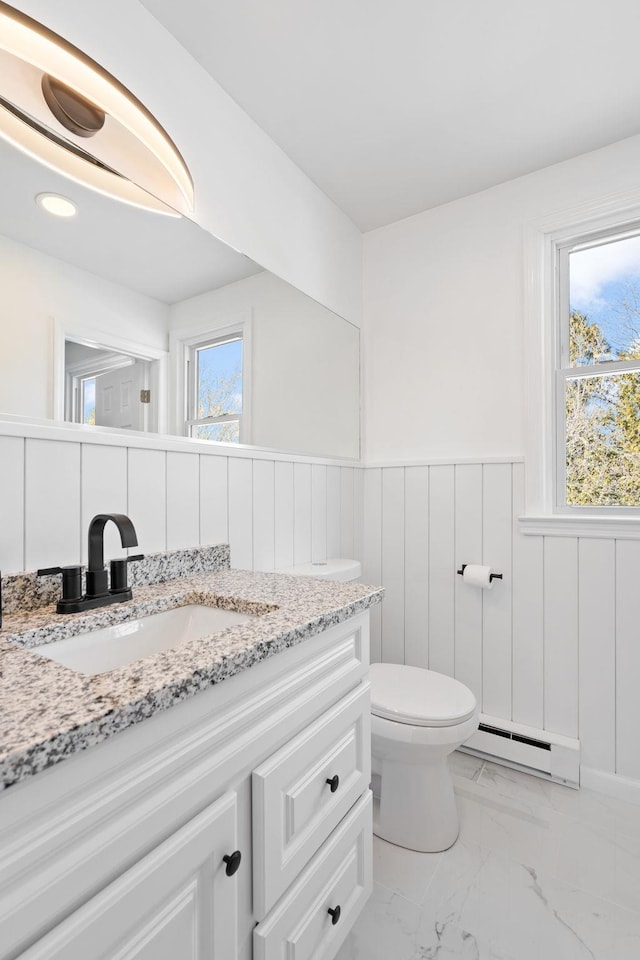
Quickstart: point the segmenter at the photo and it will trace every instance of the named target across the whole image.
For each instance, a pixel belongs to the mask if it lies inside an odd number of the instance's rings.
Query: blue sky
[[[630,322],[640,337],[640,236],[626,239],[570,253],[570,308],[580,311],[599,324],[612,347],[612,358],[616,357],[615,351],[629,345],[634,338],[634,332],[628,328]],[[637,302],[638,316],[625,318],[623,303],[625,298],[632,303]]]
[[[238,370],[242,370],[242,340],[235,340],[202,350],[198,352],[199,371],[200,377],[204,378],[212,385],[216,379],[225,379],[230,377]],[[229,412],[242,412],[241,378],[238,382],[239,393],[235,395]]]

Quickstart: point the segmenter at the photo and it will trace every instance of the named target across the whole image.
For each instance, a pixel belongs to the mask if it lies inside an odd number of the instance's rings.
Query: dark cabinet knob
[[[332,925],[336,925],[340,919],[341,913],[341,908],[339,905],[334,908],[329,908],[327,912],[331,916],[332,920]]]
[[[226,864],[226,875],[230,877],[236,873],[241,863],[241,852],[237,850],[230,855],[223,856],[223,860]]]
[[[335,793],[339,786],[339,777],[336,773],[332,778],[326,778],[326,782],[330,787],[331,793]]]

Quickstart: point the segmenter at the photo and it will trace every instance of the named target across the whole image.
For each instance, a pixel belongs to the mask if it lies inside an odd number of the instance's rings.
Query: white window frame
[[[640,508],[568,506],[558,502],[556,491],[562,478],[558,434],[560,417],[564,418],[564,402],[560,402],[561,339],[560,304],[560,257],[573,245],[615,232],[620,235],[637,232],[640,221],[640,193],[616,195],[556,213],[525,225],[525,317],[524,342],[526,507],[520,525],[523,532],[538,535],[582,536],[640,538]],[[584,375],[580,367],[575,373]]]
[[[211,418],[206,422],[218,422],[240,419],[240,444],[251,444],[251,383],[252,377],[251,354],[251,314],[244,312],[233,317],[214,319],[206,325],[201,324],[187,330],[173,330],[170,335],[170,347],[172,383],[171,393],[175,400],[173,407],[173,433],[191,438],[190,427],[195,422],[191,415],[193,406],[190,391],[189,364],[193,362],[195,350],[205,344],[237,338],[242,338],[242,415],[232,414],[225,417]],[[201,440],[205,443],[220,443],[225,445],[224,441]],[[236,447],[236,443],[226,445]]]
[[[242,332],[234,329],[224,335],[218,335],[214,337],[207,337],[203,340],[190,346],[188,352],[186,378],[187,387],[185,432],[187,436],[193,438],[193,428],[199,426],[238,422],[238,443],[245,443],[244,392],[244,362],[242,366],[242,411],[238,412],[205,417],[201,418],[197,417],[198,389],[198,364],[197,355],[200,350],[221,346],[228,343],[235,343],[240,342],[242,355],[244,351],[244,340]]]

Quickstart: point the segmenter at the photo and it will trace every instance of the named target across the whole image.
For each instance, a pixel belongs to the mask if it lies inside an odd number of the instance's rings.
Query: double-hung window
[[[608,230],[556,244],[557,267],[555,408],[555,502],[558,513],[631,515],[640,512],[640,227]]]
[[[187,389],[187,434],[193,438],[232,443],[246,442],[244,426],[244,401],[243,336],[241,330],[216,337],[211,337],[190,345],[188,353],[186,385]]]

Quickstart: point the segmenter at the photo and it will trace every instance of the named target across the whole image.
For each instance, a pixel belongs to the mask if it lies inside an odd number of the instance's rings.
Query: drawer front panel
[[[370,783],[370,710],[369,683],[361,684],[256,770],[252,779],[253,807],[254,908],[257,918],[263,918]]]
[[[254,960],[332,960],[343,942],[369,896],[372,888],[372,800],[368,790],[323,846],[291,888],[265,920],[254,930]],[[338,906],[340,908],[338,921],[333,923]]]

